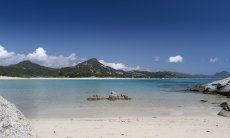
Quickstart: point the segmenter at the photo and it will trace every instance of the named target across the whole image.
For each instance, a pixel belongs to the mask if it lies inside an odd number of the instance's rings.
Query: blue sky
[[[120,69],[130,70],[131,69],[139,69],[156,71],[163,70],[177,71],[196,74],[211,74],[222,70],[230,71],[230,7],[230,1],[226,0],[150,0],[141,1],[127,0],[98,0],[70,1],[58,0],[54,1],[42,0],[37,1],[33,0],[14,1],[12,0],[0,0],[0,19],[0,64],[5,65],[17,62],[26,59],[32,60],[47,66],[56,67],[72,65],[83,60],[95,57],[105,64]],[[171,56],[171,63],[169,59]]]

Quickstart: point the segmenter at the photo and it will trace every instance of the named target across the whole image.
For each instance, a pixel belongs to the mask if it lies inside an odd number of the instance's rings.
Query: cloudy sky
[[[75,1],[71,0],[65,1],[58,0],[54,1],[42,0],[37,1],[33,0],[13,1],[15,0],[0,0],[0,65],[7,65],[16,63],[25,60],[30,60],[46,66],[53,67],[71,66],[90,58],[97,58],[102,63],[117,69],[131,70],[133,69],[150,70],[154,71],[165,70],[177,71],[196,74],[211,74],[216,72],[225,70],[230,71],[230,8],[230,2],[226,0],[221,1],[217,0],[154,0],[137,1],[131,0],[118,0],[114,1],[108,0],[89,0]]]

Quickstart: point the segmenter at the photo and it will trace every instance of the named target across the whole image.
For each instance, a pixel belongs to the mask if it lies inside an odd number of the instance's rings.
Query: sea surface
[[[230,100],[220,96],[215,96],[188,92],[183,91],[190,86],[198,84],[203,84],[214,81],[216,79],[126,79],[128,80],[120,79],[115,79],[103,80],[99,79],[85,80],[61,80],[63,79],[39,80],[26,79],[22,80],[0,80],[0,95],[15,104],[24,114],[27,118],[61,118],[102,117],[125,116],[153,116],[168,115],[173,116],[202,114],[200,115],[212,114],[214,115],[219,108],[215,103],[219,103],[223,101],[228,101]],[[87,101],[86,98],[94,94],[99,94],[107,97],[111,91],[115,91],[119,93],[125,94],[133,98],[133,100],[127,101],[109,101],[105,100],[101,101]],[[208,100],[208,103],[200,103],[201,99]]]

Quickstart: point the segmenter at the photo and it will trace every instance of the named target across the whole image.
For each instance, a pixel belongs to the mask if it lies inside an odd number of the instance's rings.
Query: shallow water
[[[176,115],[184,115],[207,114],[214,114],[218,108],[216,105],[212,105],[211,102],[219,102],[229,100],[225,98],[221,97],[185,92],[183,90],[195,84],[203,84],[214,81],[214,79],[148,79],[126,80],[94,80],[33,80],[27,79],[25,80],[0,80],[0,94],[7,99],[16,104],[21,111],[29,118],[56,117],[100,117],[123,116],[139,116]],[[130,101],[87,101],[86,98],[94,94],[98,93],[107,97],[112,89],[113,90],[128,95],[134,99]],[[205,99],[209,101],[209,103],[201,104],[200,99]]]

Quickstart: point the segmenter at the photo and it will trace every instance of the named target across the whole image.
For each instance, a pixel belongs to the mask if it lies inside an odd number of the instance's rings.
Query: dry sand
[[[37,134],[38,137],[45,138],[53,138],[51,137],[60,138],[65,138],[69,137],[74,138],[115,138],[119,137],[142,138],[150,138],[154,137],[167,138],[230,138],[230,118],[226,118],[218,116],[205,116],[183,117],[180,116],[176,117],[141,117],[105,118],[86,118],[72,119],[68,118],[52,119],[30,119],[32,126]]]

